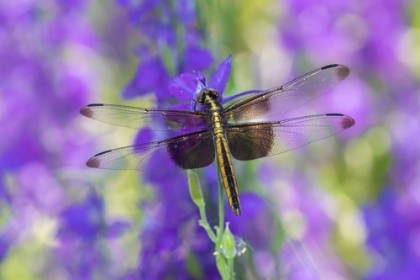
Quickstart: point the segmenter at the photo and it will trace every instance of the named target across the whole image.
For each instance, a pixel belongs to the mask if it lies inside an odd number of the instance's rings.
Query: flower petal
[[[229,78],[231,67],[231,55],[230,55],[223,61],[222,61],[218,68],[212,77],[210,83],[210,87],[214,89],[219,92],[219,94],[221,97],[226,86],[226,84]]]
[[[205,75],[201,72],[196,72],[196,78],[198,83],[196,89],[195,93],[196,95],[203,90],[203,89],[208,87]]]
[[[112,238],[118,237],[124,233],[124,232],[130,228],[130,223],[123,221],[115,221],[109,225],[106,231],[106,233],[107,237]]]
[[[185,53],[185,63],[186,67],[185,71],[200,70],[204,69],[210,66],[213,62],[213,58],[211,54],[208,50],[199,48],[197,47],[188,47]]]
[[[170,81],[168,87],[170,94],[180,100],[192,100],[194,97],[196,91],[197,85],[197,76],[193,73],[184,73],[179,75]]]
[[[153,139],[153,133],[151,129],[147,127],[144,127],[138,132],[135,138],[134,142],[136,145],[141,144],[147,143],[152,141]]]
[[[164,98],[165,96],[164,91],[167,91],[162,88],[168,81],[169,75],[163,64],[159,58],[152,58],[142,63],[139,67],[137,71],[133,78],[130,82],[124,89],[122,93],[123,98],[128,99],[143,95],[149,92],[155,91],[158,98]]]

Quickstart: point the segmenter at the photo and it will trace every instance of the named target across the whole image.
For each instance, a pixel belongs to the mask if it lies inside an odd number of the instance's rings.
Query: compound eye
[[[211,90],[210,89],[209,94],[213,99],[217,99],[219,96],[218,92],[215,90]]]

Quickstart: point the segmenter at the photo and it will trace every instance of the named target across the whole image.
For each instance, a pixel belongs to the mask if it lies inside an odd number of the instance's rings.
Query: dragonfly
[[[95,155],[86,162],[87,167],[120,170],[139,170],[146,172],[181,170],[202,168],[212,164],[215,158],[230,206],[237,216],[241,215],[241,210],[238,186],[232,162],[232,157],[240,161],[247,161],[279,154],[304,146],[312,142],[331,136],[351,127],[355,124],[355,120],[346,115],[337,113],[319,114],[268,122],[267,118],[292,110],[325,93],[347,77],[350,72],[348,67],[336,63],[317,69],[281,86],[248,95],[225,107],[221,104],[219,93],[212,88],[203,88],[196,97],[196,103],[200,106],[200,110],[151,109],[109,104],[90,104],[80,109],[82,115],[105,123],[137,129],[145,127],[159,131],[184,130],[184,134],[164,140],[123,147],[102,152]]]

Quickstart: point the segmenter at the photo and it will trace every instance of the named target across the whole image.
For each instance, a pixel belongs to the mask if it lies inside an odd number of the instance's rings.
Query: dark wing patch
[[[354,120],[346,115],[340,114],[322,114],[290,119],[277,122],[266,122],[247,124],[231,125],[227,130],[227,135],[230,149],[233,157],[239,160],[245,161],[278,154],[286,152],[306,145],[312,142],[317,141],[338,133],[354,125]]]
[[[201,133],[188,136],[188,135],[181,136],[175,141],[169,141],[167,144],[167,150],[170,155],[172,161],[178,166],[183,169],[192,169],[197,168],[204,167],[210,164],[214,161],[215,154],[215,150],[212,137],[209,132],[201,132]]]
[[[91,104],[84,107],[80,110],[80,113],[85,116],[105,123],[137,129],[147,126],[152,130],[190,129],[188,128],[197,129],[206,127],[208,116],[203,112],[197,112],[181,110],[148,109],[146,109],[120,105],[104,104]]]
[[[214,161],[215,153],[212,136],[209,132],[204,130],[168,139],[163,141],[152,142],[133,146],[129,146],[103,152],[96,155],[89,159],[86,165],[90,167],[97,168],[121,170],[139,170],[153,172],[160,172],[181,169],[190,169],[201,168],[209,165]]]
[[[348,76],[351,71],[346,66],[334,64],[317,69],[302,76],[280,87],[273,88],[241,100],[229,106],[225,110],[225,115],[227,120],[231,122],[240,122],[252,119],[259,119],[275,115],[286,112],[301,106],[311,100],[321,95],[332,88]]]
[[[274,137],[275,137],[272,125],[265,123],[259,123],[254,124],[233,125],[228,128],[228,133],[227,133],[230,150],[234,158],[242,161],[260,158],[268,156],[272,150],[274,143]]]

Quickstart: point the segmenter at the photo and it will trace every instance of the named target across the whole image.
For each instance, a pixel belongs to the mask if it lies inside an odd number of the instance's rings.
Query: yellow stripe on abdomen
[[[215,136],[215,145],[218,162],[220,172],[225,190],[226,191],[230,206],[236,215],[241,215],[239,192],[237,186],[236,176],[235,176],[233,167],[229,148],[228,143],[223,133],[216,133]]]

